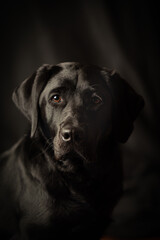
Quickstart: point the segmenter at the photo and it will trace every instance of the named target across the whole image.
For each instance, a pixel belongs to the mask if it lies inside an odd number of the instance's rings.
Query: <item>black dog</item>
[[[0,167],[0,239],[21,239],[26,240],[31,239],[35,240],[46,239],[100,239],[106,226],[110,221],[112,211],[122,192],[122,173],[121,160],[117,148],[117,142],[126,142],[133,129],[133,123],[143,106],[143,99],[116,73],[100,67],[75,63],[63,63],[55,66],[45,65],[40,68],[29,78],[24,81],[13,93],[13,100],[17,106],[31,122],[31,134],[25,136],[15,145],[1,156]]]

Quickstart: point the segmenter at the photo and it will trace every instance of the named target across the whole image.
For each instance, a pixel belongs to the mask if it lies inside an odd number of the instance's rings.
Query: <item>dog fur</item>
[[[126,142],[133,130],[133,123],[144,104],[143,99],[115,72],[102,67],[71,62],[54,65],[43,65],[30,77],[21,83],[13,93],[13,100],[17,106],[28,119],[31,125],[31,132],[20,139],[12,148],[1,155],[0,166],[0,239],[34,240],[51,239],[100,239],[106,227],[110,222],[112,211],[122,193],[122,163],[117,144]]]

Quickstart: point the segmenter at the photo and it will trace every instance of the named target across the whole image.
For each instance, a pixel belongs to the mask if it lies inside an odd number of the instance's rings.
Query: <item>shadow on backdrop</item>
[[[159,187],[160,183],[160,169],[159,148],[160,144],[159,133],[159,124],[160,120],[159,111],[159,92],[160,88],[159,77],[160,62],[159,29],[159,8],[153,3],[147,3],[141,0],[141,4],[119,1],[115,2],[98,0],[100,1],[76,1],[72,2],[50,1],[41,1],[35,2],[24,1],[20,3],[7,2],[2,4],[1,11],[1,83],[0,87],[1,101],[1,107],[0,130],[1,134],[0,149],[1,152],[8,148],[23,135],[28,127],[28,122],[16,108],[12,102],[11,97],[14,88],[43,63],[55,64],[66,61],[78,61],[84,63],[91,63],[102,66],[107,66],[117,69],[120,73],[135,90],[145,98],[145,108],[138,119],[135,124],[135,129],[127,144],[121,146],[124,160],[124,195],[115,209],[113,216],[114,221],[106,232],[109,236],[128,237],[141,237],[160,236],[160,191]]]

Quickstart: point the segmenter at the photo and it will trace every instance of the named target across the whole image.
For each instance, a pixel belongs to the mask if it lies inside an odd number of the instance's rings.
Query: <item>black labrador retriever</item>
[[[97,66],[87,65],[72,62],[55,65],[43,65],[30,77],[23,82],[13,93],[13,100],[17,106],[29,120],[31,124],[31,133],[25,136],[8,151],[2,154],[0,162],[0,239],[19,239],[24,240],[57,239],[100,239],[104,230],[110,221],[112,211],[122,192],[122,172],[121,159],[117,147],[117,142],[126,142],[133,129],[133,123],[144,104],[143,99],[115,72]]]

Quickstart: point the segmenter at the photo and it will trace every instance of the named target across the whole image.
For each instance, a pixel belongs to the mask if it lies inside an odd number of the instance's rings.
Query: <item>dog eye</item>
[[[101,103],[102,103],[102,99],[98,96],[93,96],[92,98],[92,102],[97,105]]]
[[[51,101],[55,102],[56,103],[60,103],[62,100],[61,96],[58,94],[56,94],[51,97]]]

